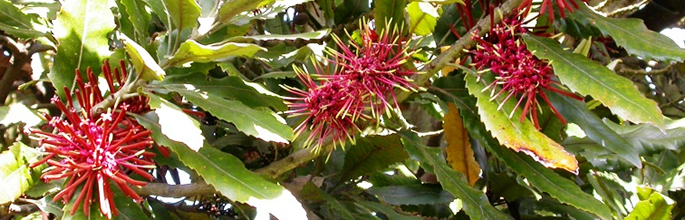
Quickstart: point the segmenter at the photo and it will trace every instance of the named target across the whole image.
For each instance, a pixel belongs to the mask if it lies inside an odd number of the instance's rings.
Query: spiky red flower
[[[342,81],[346,81],[353,86],[367,91],[361,93],[363,94],[370,94],[368,102],[371,105],[372,115],[380,115],[384,113],[386,108],[393,106],[387,99],[388,96],[392,98],[392,103],[397,107],[397,103],[393,89],[398,88],[405,90],[415,90],[419,87],[411,83],[410,77],[418,73],[414,69],[406,68],[405,64],[416,51],[409,48],[408,41],[404,41],[398,36],[396,36],[397,32],[387,29],[379,35],[373,30],[366,23],[362,22],[360,31],[361,41],[360,45],[351,40],[348,47],[339,37],[333,35],[333,39],[342,52],[337,51],[329,48],[328,52],[333,57],[332,62],[338,65],[340,69],[333,74],[323,77],[331,80]]]
[[[154,179],[147,171],[155,167],[152,158],[156,155],[146,150],[154,144],[150,137],[151,133],[125,114],[132,108],[129,103],[136,104],[136,111],[144,110],[146,103],[142,103],[143,98],[137,98],[132,101],[125,101],[118,105],[103,112],[91,112],[92,108],[103,100],[102,92],[98,89],[96,78],[89,68],[87,74],[89,83],[84,83],[78,72],[76,82],[78,87],[74,95],[78,101],[78,106],[69,98],[66,106],[59,98],[55,97],[51,101],[64,113],[64,119],[44,114],[50,126],[55,128],[56,132],[50,133],[35,129],[28,129],[37,139],[47,154],[43,159],[31,165],[33,167],[46,163],[50,166],[41,177],[46,182],[59,179],[67,179],[65,187],[53,198],[54,202],[62,199],[64,203],[70,203],[76,191],[80,190],[74,201],[70,214],[74,214],[83,202],[83,212],[87,216],[94,198],[97,197],[101,213],[108,218],[117,215],[110,184],[114,183],[125,195],[137,201],[142,201],[141,197],[132,190],[129,185],[138,186],[144,186],[145,182],[132,179],[128,174],[136,174],[149,180]],[[118,91],[112,82],[112,75],[109,66],[105,64],[103,71],[110,87],[110,91]],[[123,85],[122,77],[118,72],[116,75],[119,85]],[[69,89],[65,88],[66,94],[70,94]],[[93,192],[97,188],[96,196]]]
[[[350,86],[344,81],[331,81],[321,80],[318,85],[305,70],[295,67],[295,71],[300,80],[306,85],[307,91],[286,86],[285,89],[298,96],[298,97],[287,98],[290,110],[286,112],[292,117],[299,116],[307,116],[305,120],[295,128],[295,135],[298,136],[308,128],[312,131],[305,141],[305,146],[310,146],[316,141],[314,146],[317,150],[323,143],[326,137],[331,136],[333,142],[341,145],[347,139],[354,140],[352,131],[358,131],[359,129],[355,124],[356,120],[370,118],[364,112],[365,107],[362,101],[360,91],[355,88]],[[321,68],[315,64],[317,72],[322,72]]]
[[[380,36],[365,23],[361,23],[361,45],[350,41],[350,46],[346,45],[339,37],[332,36],[342,53],[328,47],[327,53],[332,57],[329,61],[337,67],[324,71],[317,62],[313,61],[317,72],[316,76],[320,81],[317,85],[308,72],[295,67],[295,71],[300,79],[307,87],[307,91],[289,87],[285,89],[299,97],[288,98],[290,110],[286,112],[293,116],[308,116],[295,130],[297,137],[309,127],[312,131],[305,142],[305,146],[310,146],[316,139],[315,150],[322,145],[327,136],[331,136],[335,145],[341,144],[347,139],[354,141],[354,133],[360,131],[357,122],[370,120],[377,124],[379,118],[391,104],[387,97],[392,97],[392,103],[397,104],[393,88],[400,88],[406,90],[416,90],[417,86],[411,83],[409,77],[418,73],[414,70],[404,67],[411,55],[416,52],[408,48],[408,43],[395,36],[396,32],[384,31]],[[371,110],[371,115],[365,114]]]
[[[537,58],[529,51],[518,35],[529,32],[522,25],[523,15],[512,18],[504,19],[502,23],[494,26],[491,31],[482,38],[473,36],[478,43],[477,49],[472,51],[473,65],[480,70],[488,70],[495,75],[495,81],[485,88],[492,89],[492,100],[503,94],[507,94],[499,108],[512,97],[519,97],[516,106],[508,117],[512,117],[516,109],[523,105],[521,121],[525,120],[526,115],[530,115],[536,127],[540,129],[537,116],[537,108],[539,104],[537,100],[538,95],[542,98],[561,121],[565,123],[564,119],[549,101],[543,90],[548,90],[579,99],[581,98],[573,94],[554,87],[555,84],[559,85],[551,67],[548,63]],[[496,92],[500,85],[500,91]]]

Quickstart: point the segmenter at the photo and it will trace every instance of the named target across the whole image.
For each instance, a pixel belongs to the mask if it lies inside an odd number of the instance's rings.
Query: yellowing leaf
[[[503,101],[501,97],[497,99],[490,101],[490,91],[483,91],[486,86],[493,79],[487,79],[483,78],[478,82],[475,77],[465,77],[468,92],[477,98],[478,114],[483,122],[487,130],[503,145],[518,152],[522,152],[532,157],[537,161],[547,167],[554,168],[562,168],[577,175],[578,171],[578,162],[574,156],[566,151],[562,146],[542,133],[528,120],[521,122],[518,118],[521,114],[521,108],[516,109],[515,117],[511,118],[505,112],[510,112],[515,109],[516,101],[511,101],[503,103],[502,110],[498,110],[498,106]]]
[[[448,106],[449,109],[447,115],[446,113],[443,119],[443,127],[448,145],[446,149],[447,162],[456,170],[465,175],[467,180],[472,187],[479,178],[480,169],[479,165],[476,161],[469,140],[468,133],[464,126],[463,121],[459,114],[459,112],[454,103],[449,103]]]
[[[163,80],[166,74],[164,70],[160,67],[151,55],[141,46],[123,34],[121,37],[126,46],[125,48],[127,52],[131,58],[131,61],[137,74],[143,79],[149,81],[159,81]]]

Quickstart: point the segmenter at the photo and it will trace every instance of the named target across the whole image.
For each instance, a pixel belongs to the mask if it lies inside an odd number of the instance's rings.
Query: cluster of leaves
[[[639,19],[607,18],[592,11],[582,0],[543,0],[544,7],[532,4],[533,14],[543,9],[547,13],[535,18],[535,30],[545,30],[551,38],[523,34],[516,36],[536,58],[550,63],[561,89],[585,97],[581,101],[549,91],[544,102],[534,102],[538,123],[530,122],[516,106],[519,98],[492,97],[487,87],[496,79],[487,69],[475,70],[465,49],[475,48],[476,38],[490,30],[489,23],[516,16],[517,9],[529,7],[531,0],[484,1],[471,5],[458,0],[222,0],[69,0],[61,2],[0,0],[0,95],[5,103],[0,110],[3,137],[0,142],[0,213],[16,219],[54,218],[71,219],[103,218],[92,204],[89,216],[73,211],[73,203],[53,202],[53,196],[66,187],[66,182],[42,182],[40,176],[51,169],[47,165],[29,167],[44,157],[39,141],[31,140],[23,128],[49,129],[38,115],[45,113],[60,118],[58,109],[49,100],[54,95],[68,101],[76,84],[74,70],[98,69],[103,62],[125,60],[134,79],[97,105],[108,108],[128,97],[145,95],[152,111],[129,115],[147,130],[156,144],[171,149],[171,157],[155,157],[151,184],[130,187],[145,200],[135,203],[116,188],[112,188],[119,219],[251,219],[266,212],[280,219],[419,219],[434,218],[509,219],[550,218],[599,219],[664,219],[685,217],[685,124],[679,91],[655,91],[669,79],[650,75],[658,65],[632,70],[641,74],[627,75],[615,68],[619,62],[630,59],[661,64],[662,68],[682,74],[685,51],[665,36],[646,29]],[[293,65],[316,71],[313,63],[330,61],[323,50],[340,51],[345,42],[360,42],[359,19],[369,19],[379,33],[387,27],[404,26],[403,37],[416,39],[409,46],[418,49],[402,67],[423,71],[413,81],[420,90],[397,90],[397,97],[384,97],[399,102],[383,112],[373,126],[358,124],[361,131],[344,149],[335,149],[329,140],[320,141],[326,150],[316,155],[305,144],[308,131],[296,138],[292,129],[304,121],[303,117],[287,117],[288,106],[283,97],[293,95],[282,88],[307,88],[297,78]],[[570,123],[564,125],[557,113]]]

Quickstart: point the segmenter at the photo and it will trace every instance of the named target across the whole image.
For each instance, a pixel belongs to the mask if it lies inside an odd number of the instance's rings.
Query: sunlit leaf
[[[40,167],[38,167],[31,169],[27,166],[31,163],[38,161],[39,153],[34,149],[27,146],[20,142],[16,142],[8,148],[10,149],[0,153],[0,183],[2,183],[2,187],[0,187],[0,204],[11,202],[18,198],[27,190],[39,180],[32,175],[40,172]]]
[[[197,20],[200,15],[200,8],[195,0],[164,0],[167,11],[169,13],[172,23],[175,25],[176,29],[181,30],[189,28],[193,28],[197,26]]]
[[[192,103],[211,113],[215,116],[223,120],[233,123],[237,129],[248,135],[267,141],[271,141],[281,143],[288,143],[294,136],[292,128],[288,126],[282,118],[270,110],[262,107],[254,108],[249,107],[238,101],[224,99],[211,93],[207,93],[188,84],[186,88],[173,87],[169,89],[182,95]]]
[[[195,88],[228,99],[232,99],[240,101],[246,105],[254,108],[259,107],[272,107],[278,110],[286,110],[287,108],[282,98],[270,91],[266,89],[260,84],[244,81],[241,77],[231,76],[218,79],[208,76],[202,73],[193,72],[186,74],[169,76],[161,83],[166,87],[186,88],[187,83],[191,85]]]
[[[151,21],[151,14],[146,9],[147,4],[145,2],[136,0],[119,0],[119,6],[120,10],[124,10],[128,16],[124,17],[123,18],[123,14],[121,19],[128,19],[133,27],[134,32],[138,35],[135,39],[139,42],[144,42],[143,39],[148,36],[148,27]],[[129,36],[134,36],[133,34]]]
[[[171,139],[161,131],[164,125],[160,126],[156,120],[155,113],[149,113],[145,116],[135,116],[138,122],[146,128],[152,131],[152,137],[158,144],[169,147],[179,158],[184,164],[193,169],[207,182],[223,195],[232,200],[246,203],[268,212],[281,219],[306,219],[306,212],[301,205],[290,192],[281,186],[266,180],[249,170],[245,168],[244,164],[239,159],[232,155],[221,151],[209,146],[202,147],[198,151],[194,151],[184,144]]]
[[[473,186],[479,178],[480,171],[480,167],[475,159],[473,150],[469,141],[468,133],[459,114],[459,111],[453,103],[448,103],[449,110],[445,115],[443,119],[443,127],[446,141],[449,143],[445,150],[447,162],[456,170],[465,175],[465,176],[469,183]]]
[[[57,54],[54,59],[54,63],[48,76],[59,95],[64,97],[64,92],[63,87],[72,88],[74,84],[75,75],[73,70],[80,70],[85,80],[86,68],[92,67],[96,70],[111,53],[108,35],[115,29],[114,18],[111,10],[108,6],[107,0],[69,0],[62,2],[62,7],[54,22],[53,34],[60,44],[57,47]]]
[[[121,36],[126,46],[125,49],[129,56],[137,75],[140,75],[142,79],[149,81],[159,81],[163,80],[166,73],[157,63],[148,52],[134,41],[125,36]]]
[[[167,61],[161,65],[171,67],[191,62],[202,62],[221,61],[228,58],[238,56],[247,57],[251,57],[258,51],[262,51],[267,50],[257,45],[246,43],[234,43],[230,42],[211,45],[203,45],[193,40],[189,40],[182,43],[178,51]]]
[[[561,168],[574,173],[578,173],[578,163],[574,156],[565,151],[562,146],[552,140],[536,129],[534,125],[528,120],[521,122],[516,115],[521,115],[521,109],[516,109],[516,113],[514,118],[510,118],[507,113],[512,111],[516,104],[513,100],[503,104],[502,110],[498,110],[498,106],[502,101],[501,97],[491,101],[489,92],[483,91],[486,86],[483,78],[479,83],[474,76],[468,76],[465,80],[469,92],[477,98],[478,113],[485,126],[500,143],[505,146],[516,151],[525,153],[547,167],[556,168]]]
[[[435,29],[437,22],[438,13],[436,8],[432,5],[428,3],[422,2],[411,2],[407,7],[407,11],[409,16],[410,22],[410,29],[413,30],[413,33],[424,36],[432,34]]]
[[[680,61],[685,59],[685,49],[681,48],[670,38],[662,34],[650,30],[644,25],[644,21],[636,18],[611,18],[605,17],[594,12],[584,4],[580,4],[579,12],[571,14],[577,19],[587,21],[587,23],[595,25],[603,34],[608,35],[616,42],[616,44],[625,48],[627,52],[647,59],[651,58],[659,60],[665,60]]]
[[[7,126],[20,122],[22,122],[31,127],[36,125],[42,122],[41,118],[33,111],[25,106],[24,104],[20,103],[14,103],[7,106],[0,106],[0,124]]]
[[[637,203],[637,204],[633,210],[625,219],[628,220],[640,220],[644,219],[655,220],[666,220],[671,219],[671,210],[675,207],[675,202],[669,198],[654,190],[649,188],[643,187],[638,187],[638,196],[641,201]]]
[[[634,86],[632,81],[617,75],[606,67],[579,54],[572,53],[564,50],[560,47],[558,43],[551,39],[527,35],[523,36],[528,47],[538,58],[550,60],[556,74],[561,82],[572,90],[583,95],[589,95],[598,100],[611,109],[612,112],[622,118],[637,123],[650,123],[658,127],[663,129],[664,125],[663,117],[660,110],[655,101],[645,98]]]
[[[149,105],[155,112],[158,117],[158,123],[161,125],[160,132],[171,140],[180,142],[194,151],[198,151],[203,146],[204,136],[202,136],[202,132],[199,127],[199,122],[186,114],[177,106],[170,102],[156,95],[149,93],[145,94],[150,97]]]
[[[0,1],[0,29],[6,33],[14,36],[20,38],[35,38],[39,37],[44,36],[48,29],[39,21],[39,16],[35,14],[26,14],[23,12],[10,1],[6,1],[2,0],[4,1]]]
[[[457,198],[461,199],[463,203],[463,210],[473,219],[512,219],[493,207],[489,202],[485,194],[477,189],[471,187],[462,174],[454,170],[445,162],[441,148],[432,148],[425,146],[416,134],[408,131],[400,132],[405,149],[413,159],[417,160],[425,170],[436,175],[443,188],[451,193]]]
[[[242,43],[251,43],[257,41],[262,41],[277,40],[281,41],[288,40],[299,40],[297,39],[310,40],[321,39],[326,36],[330,33],[330,29],[325,29],[311,32],[292,34],[286,35],[274,34],[262,35],[242,36],[232,37],[227,40],[231,42]]]

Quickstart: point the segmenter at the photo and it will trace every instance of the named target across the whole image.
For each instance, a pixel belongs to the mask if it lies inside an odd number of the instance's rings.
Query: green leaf
[[[671,120],[667,120],[665,126],[665,133],[659,129],[646,125],[638,125],[622,126],[605,119],[605,122],[608,126],[619,134],[627,141],[642,155],[648,154],[656,151],[665,149],[674,150],[681,150],[685,144],[685,119]]]
[[[552,103],[563,117],[570,122],[576,124],[581,128],[589,138],[604,147],[620,156],[638,168],[642,167],[638,152],[634,148],[626,147],[630,144],[614,131],[604,124],[600,118],[589,110],[584,103],[566,96],[561,95],[553,92],[548,92],[547,96]]]
[[[140,220],[151,219],[146,214],[141,207],[141,205],[137,203],[130,198],[126,196],[118,189],[114,189],[114,200],[115,204],[118,214],[115,218],[121,220]],[[110,186],[115,185],[114,183]]]
[[[336,211],[337,217],[348,220],[356,220],[355,215],[349,210],[339,201],[334,197],[328,194],[319,188],[311,182],[307,182],[302,189],[302,196],[315,197],[319,199],[324,200],[326,205]],[[304,200],[310,200],[309,198],[305,197]]]
[[[376,26],[377,30],[383,30],[389,28],[393,28],[394,25],[400,25],[404,26],[404,10],[407,3],[406,0],[374,0],[374,17],[376,22]],[[387,22],[393,22],[391,23],[386,23]]]
[[[483,192],[471,187],[462,174],[452,169],[445,161],[441,148],[431,148],[424,145],[417,134],[408,131],[404,131],[399,133],[402,137],[402,141],[406,150],[413,159],[418,161],[426,171],[433,173],[437,176],[438,181],[442,184],[443,188],[451,193],[457,198],[461,199],[463,203],[463,210],[473,219],[511,219],[511,217],[504,214],[496,209],[492,206]]]
[[[349,149],[345,155],[345,160],[341,176],[341,181],[345,181],[349,179],[355,179],[360,176],[385,168],[395,163],[403,162],[404,160],[408,158],[408,154],[402,150],[402,145],[397,135],[391,135],[389,136],[369,136],[357,139],[356,144]]]
[[[238,101],[224,99],[211,93],[206,92],[196,88],[192,88],[192,85],[186,84],[189,87],[183,88],[174,87],[169,89],[182,95],[189,101],[207,111],[218,118],[233,123],[237,129],[244,133],[266,141],[271,141],[281,143],[288,143],[294,136],[292,128],[288,126],[282,118],[267,108],[251,108]]]
[[[150,106],[158,117],[158,123],[161,125],[160,132],[171,140],[180,142],[194,151],[198,151],[204,145],[203,143],[205,139],[199,127],[200,124],[194,119],[183,112],[179,107],[168,101],[158,96],[151,93],[145,93],[150,99],[149,104]]]
[[[19,38],[36,38],[44,36],[48,29],[39,21],[40,17],[36,14],[26,14],[23,12],[10,1],[0,0],[0,29],[6,33]]]
[[[281,97],[266,89],[260,84],[244,81],[241,77],[231,76],[218,79],[208,76],[202,73],[192,72],[187,74],[168,76],[162,83],[163,87],[180,88],[186,88],[185,85],[190,84],[195,88],[228,99],[232,99],[240,101],[246,105],[254,108],[261,107],[272,107],[278,110],[286,110],[287,107]]]
[[[306,40],[316,40],[321,39],[329,34],[331,30],[329,29],[325,29],[312,32],[301,33],[285,35],[277,34],[260,35],[246,36],[238,36],[230,38],[227,41],[239,43],[250,43],[258,41],[269,41],[273,40],[278,41],[294,41],[299,39]]]
[[[625,219],[628,220],[666,220],[671,219],[671,211],[675,205],[673,200],[667,197],[652,189],[647,188],[643,187],[638,187],[638,195],[641,201],[637,203],[637,204],[633,210]]]
[[[316,51],[323,51],[325,47],[321,45],[313,43],[310,43],[303,47],[296,49],[292,46],[288,46],[284,43],[280,43],[275,46],[269,47],[267,52],[262,51],[258,52],[254,57],[268,65],[267,69],[278,69],[289,66],[292,63],[297,61],[304,62],[308,61],[312,54]]]
[[[219,7],[219,12],[216,18],[215,23],[232,23],[240,18],[238,15],[244,12],[248,12],[264,6],[270,3],[276,2],[274,0],[235,0],[231,1],[228,1]]]
[[[622,118],[637,123],[650,123],[662,129],[664,128],[664,124],[663,117],[659,108],[655,101],[646,98],[636,89],[631,81],[627,79],[617,75],[606,67],[581,55],[565,51],[553,39],[538,37],[528,35],[523,36],[528,47],[538,58],[550,60],[560,81],[574,91],[585,95],[589,95],[598,100],[611,109],[612,112]]]
[[[210,45],[203,45],[193,40],[188,40],[182,43],[178,51],[167,61],[161,65],[167,67],[172,67],[190,62],[204,62],[221,61],[231,57],[238,56],[251,58],[257,51],[265,51],[266,49],[254,44],[242,43],[234,43],[230,42]]]
[[[429,3],[417,2],[411,2],[407,8],[408,13],[410,18],[410,29],[414,31],[412,32],[419,35],[426,36],[432,34],[435,29],[437,22],[438,13],[436,8]]]
[[[0,124],[7,126],[17,123],[22,122],[26,124],[26,126],[32,127],[42,122],[42,120],[35,112],[28,108],[22,103],[14,103],[7,106],[0,106]]]
[[[114,17],[109,7],[107,0],[67,0],[62,3],[62,8],[54,22],[53,34],[60,44],[57,47],[57,54],[54,59],[54,63],[48,76],[56,89],[56,91],[61,97],[65,97],[63,87],[73,88],[75,76],[74,70],[80,70],[84,79],[85,79],[86,68],[91,67],[98,69],[105,59],[110,56],[108,36],[116,26],[114,23]]]
[[[145,9],[147,5],[146,3],[141,1],[135,0],[119,0],[120,4],[119,8],[124,11],[128,16],[120,19],[128,19],[133,27],[134,31],[137,35],[136,39],[140,42],[145,42],[141,40],[145,40],[148,35],[148,27],[151,22],[151,14]],[[135,36],[134,34],[130,36]]]
[[[431,204],[429,205],[438,204],[448,204],[455,200],[454,196],[447,191],[443,190],[442,187],[435,185],[414,184],[412,185],[399,185],[380,187],[373,187],[368,189],[367,192],[377,196],[378,198],[391,205],[418,205]]]
[[[247,203],[258,208],[258,209],[268,211],[278,218],[283,219],[306,219],[306,212],[302,206],[288,190],[276,184],[266,180],[244,167],[243,162],[231,154],[225,153],[210,146],[201,147],[197,152],[192,150],[180,142],[173,141],[167,136],[161,132],[162,129],[155,118],[155,113],[149,113],[145,116],[135,115],[138,122],[146,128],[152,131],[152,137],[158,144],[169,147],[179,158],[184,164],[193,169],[209,184],[230,200]]]
[[[139,45],[134,41],[130,39],[127,36],[123,35],[121,37],[126,46],[125,48],[130,57],[130,59],[133,65],[137,75],[138,75],[143,79],[149,81],[159,81],[163,80],[166,73],[157,63],[154,59],[143,47]]]
[[[487,130],[503,145],[518,152],[523,152],[534,158],[546,167],[557,168],[562,168],[570,172],[578,173],[578,163],[574,156],[565,151],[563,147],[536,129],[536,127],[528,120],[521,122],[519,119],[521,112],[520,108],[516,110],[515,118],[510,118],[506,112],[511,112],[514,108],[516,103],[513,99],[503,104],[502,111],[498,110],[498,106],[502,101],[502,97],[491,101],[489,92],[484,90],[486,81],[483,77],[479,83],[476,78],[467,74],[466,83],[469,92],[477,98],[478,113]]]
[[[414,216],[411,216],[403,215],[399,213],[392,207],[384,204],[367,201],[358,201],[357,203],[370,210],[376,212],[385,214],[388,218],[388,219],[399,220],[421,220],[422,218]]]
[[[627,52],[647,59],[679,61],[685,59],[685,49],[680,48],[673,40],[662,34],[647,29],[642,20],[635,18],[608,18],[595,13],[584,4],[579,4],[581,8],[571,15],[579,20],[585,21],[590,24],[594,24],[604,35],[610,35],[616,44],[625,48]]]
[[[553,171],[542,166],[531,158],[519,153],[515,153],[502,147],[493,139],[479,119],[475,107],[476,102],[473,97],[468,95],[463,87],[465,82],[458,76],[452,77],[444,77],[436,81],[435,85],[438,86],[448,94],[441,93],[443,99],[454,102],[460,109],[463,119],[465,125],[472,137],[476,139],[494,156],[503,162],[512,170],[526,178],[527,181],[536,188],[549,194],[561,202],[595,214],[604,219],[611,219],[611,213],[605,205],[595,199],[590,195],[584,192],[573,182],[562,177]]]
[[[179,30],[183,30],[188,28],[192,28],[196,27],[198,22],[197,20],[200,15],[201,11],[200,7],[195,0],[164,0],[166,7],[168,13],[174,26]]]
[[[40,173],[40,167],[30,169],[28,165],[39,160],[38,159],[39,153],[34,149],[27,146],[20,142],[16,142],[6,151],[0,153],[0,181],[3,185],[0,189],[0,204],[11,202],[18,198],[27,190],[38,181],[38,178],[34,178],[32,174]]]

